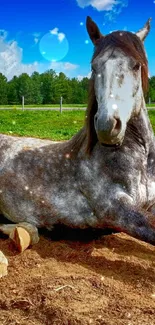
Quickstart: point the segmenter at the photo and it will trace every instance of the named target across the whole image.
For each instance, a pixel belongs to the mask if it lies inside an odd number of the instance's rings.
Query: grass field
[[[152,104],[146,104],[146,107],[155,107],[155,103],[150,103]]]
[[[56,104],[45,104],[35,105],[31,104],[27,105],[24,105],[25,109],[28,108],[41,108],[39,107],[45,108],[43,107],[50,108],[59,108],[60,106],[60,104],[58,103]],[[87,104],[62,104],[63,108],[83,108],[87,107]],[[3,108],[11,108],[16,110],[17,109],[22,109],[22,106],[20,105],[0,105],[1,110]],[[155,107],[155,103],[152,103],[150,104],[145,105],[148,107]]]
[[[80,110],[73,111],[65,111],[61,114],[56,111],[37,111],[39,110],[34,111],[4,110],[0,110],[0,133],[10,134],[11,135],[28,136],[52,139],[53,140],[65,140],[69,139],[82,127],[84,122],[85,112]],[[155,133],[155,110],[150,110],[149,113],[150,119]]]
[[[85,112],[80,110],[72,111],[65,111],[61,114],[56,111],[41,111],[37,110],[33,111],[5,110],[0,110],[0,133],[10,134],[22,136],[31,136],[43,138],[47,138],[55,140],[66,140],[71,138],[82,126],[84,122]]]
[[[45,104],[35,105],[31,104],[27,105],[24,105],[25,109],[30,107],[33,108],[41,108],[39,107],[45,108],[43,107],[52,108],[56,108],[60,107],[60,103],[56,103],[58,104]],[[63,104],[63,108],[67,107],[72,108],[82,108],[87,106],[87,104]],[[0,105],[1,110],[3,108],[21,109],[22,109],[22,105]]]

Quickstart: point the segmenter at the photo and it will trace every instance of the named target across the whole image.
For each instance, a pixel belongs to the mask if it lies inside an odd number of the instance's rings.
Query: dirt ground
[[[88,324],[97,325],[155,325],[155,247],[151,245],[132,238],[122,233],[103,236],[99,233],[93,232],[85,232],[67,231],[64,229],[51,234],[43,232],[40,236],[40,242],[27,250],[21,254],[18,253],[10,239],[0,234],[0,248],[7,257],[9,262],[8,271],[8,275],[0,279],[0,325],[54,325],[58,324],[63,325],[84,325]]]

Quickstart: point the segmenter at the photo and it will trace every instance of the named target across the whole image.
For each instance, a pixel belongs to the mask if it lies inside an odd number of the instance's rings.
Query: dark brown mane
[[[145,52],[144,47],[142,43],[137,35],[130,32],[118,31],[108,34],[108,35],[101,39],[95,51],[92,60],[100,54],[102,54],[108,49],[113,49],[118,48],[124,52],[127,56],[133,57],[136,61],[140,63],[142,68],[142,85],[144,93],[146,93],[148,88],[148,63]]]
[[[92,60],[99,55],[101,55],[108,49],[113,49],[118,48],[122,50],[126,55],[132,57],[141,64],[142,78],[142,84],[144,95],[147,91],[148,87],[148,62],[145,53],[144,47],[137,35],[130,32],[118,31],[107,35],[107,36],[101,38],[95,50]],[[94,90],[94,83],[92,79],[90,80],[89,97],[87,110],[86,112],[85,127],[80,130],[73,138],[70,144],[74,153],[78,152],[86,139],[86,145],[85,149],[88,154],[90,154],[93,148],[97,141],[96,133],[94,127],[94,116],[97,111],[97,103]]]

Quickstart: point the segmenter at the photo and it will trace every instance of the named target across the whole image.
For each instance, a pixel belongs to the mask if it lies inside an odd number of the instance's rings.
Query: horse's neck
[[[129,135],[133,134],[136,140],[136,136],[137,136],[137,140],[144,146],[147,151],[149,151],[150,145],[151,147],[154,142],[154,134],[150,121],[148,114],[148,112],[144,100],[142,106],[142,107],[140,112],[138,116],[135,117],[128,123]]]

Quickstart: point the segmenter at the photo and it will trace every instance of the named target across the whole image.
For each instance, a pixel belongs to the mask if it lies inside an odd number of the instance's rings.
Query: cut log
[[[8,274],[7,269],[8,265],[8,261],[6,257],[5,256],[1,250],[0,252],[0,278],[7,275]]]
[[[10,238],[14,241],[15,245],[19,251],[19,252],[23,252],[25,250],[30,246],[31,242],[31,237],[28,231],[25,229],[21,227],[15,227],[11,233],[10,234]]]
[[[0,225],[0,231],[7,235],[13,240],[17,248],[20,252],[22,252],[29,246],[38,243],[39,239],[38,231],[37,227],[31,224],[26,222],[21,222],[23,223],[15,224]]]

